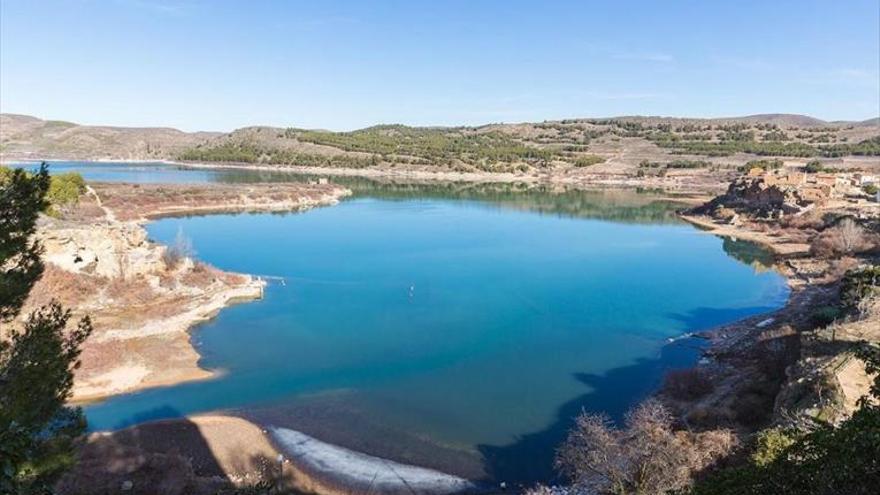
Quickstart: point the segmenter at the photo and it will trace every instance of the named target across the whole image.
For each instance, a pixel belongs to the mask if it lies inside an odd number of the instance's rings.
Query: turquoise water
[[[517,192],[515,186],[373,184],[353,181],[356,196],[338,205],[298,214],[214,215],[160,220],[146,226],[152,239],[168,243],[180,232],[191,239],[199,259],[224,269],[273,277],[262,300],[233,306],[192,332],[204,368],[222,371],[217,379],[150,390],[114,398],[85,408],[91,429],[115,429],[142,421],[226,409],[261,422],[296,428],[319,438],[363,451],[472,477],[525,481],[550,478],[553,450],[580,409],[609,412],[614,418],[657,386],[665,369],[692,365],[698,355],[696,339],[668,339],[781,306],[787,296],[784,280],[773,272],[753,269],[762,254],[749,244],[721,240],[676,221],[670,205],[649,195],[543,191]],[[205,172],[173,169],[159,172],[168,181],[222,180]]]

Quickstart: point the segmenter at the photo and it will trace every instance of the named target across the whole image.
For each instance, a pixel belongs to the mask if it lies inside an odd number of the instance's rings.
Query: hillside
[[[165,159],[198,162],[253,164],[411,172],[570,176],[584,181],[589,174],[619,177],[650,182],[651,177],[667,183],[667,175],[692,175],[701,171],[725,180],[725,175],[760,157],[778,157],[799,164],[818,158],[827,166],[876,168],[880,151],[880,127],[876,120],[859,122],[828,122],[802,115],[772,114],[713,119],[632,116],[596,119],[571,119],[538,123],[496,124],[474,127],[412,127],[401,125],[379,125],[349,132],[269,127],[247,127],[227,133],[188,133],[168,128],[135,128],[88,126],[3,113],[0,117],[0,158],[7,160],[33,158],[104,159]]]
[[[146,159],[171,158],[185,150],[219,134],[205,132],[189,133],[169,128],[148,128],[97,126],[88,126],[62,121],[48,121],[25,115],[0,114],[0,158],[6,159],[49,158],[74,159],[92,159],[113,158],[139,160]]]

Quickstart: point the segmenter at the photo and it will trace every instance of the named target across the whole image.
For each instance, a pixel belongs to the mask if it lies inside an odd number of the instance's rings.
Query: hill
[[[411,127],[403,125],[379,125],[349,132],[259,126],[243,128],[226,133],[189,133],[169,128],[135,128],[79,125],[60,121],[46,121],[25,115],[0,114],[0,160],[51,158],[148,160],[165,159],[197,162],[252,164],[307,168],[367,169],[372,173],[506,174],[510,176],[553,176],[588,182],[598,175],[648,184],[653,179],[668,184],[667,176],[692,176],[702,170],[718,179],[762,157],[774,157],[800,165],[811,159],[821,159],[827,167],[844,166],[880,168],[880,124],[875,120],[860,122],[829,122],[802,115],[768,114],[712,119],[634,116],[594,119],[570,119],[537,123],[495,124],[473,127]]]

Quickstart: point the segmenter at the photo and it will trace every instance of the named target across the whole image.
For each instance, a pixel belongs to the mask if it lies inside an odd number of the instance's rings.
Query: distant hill
[[[804,115],[766,114],[714,119],[651,116],[569,119],[536,123],[495,124],[473,127],[412,127],[401,125],[378,125],[351,132],[342,132],[257,126],[241,128],[227,133],[187,132],[169,128],[90,126],[61,121],[49,121],[26,115],[0,114],[0,159],[114,159],[131,160],[174,159],[213,162],[267,163],[304,166],[357,168],[391,166],[452,171],[512,172],[516,173],[559,167],[587,167],[591,170],[630,171],[652,164],[644,174],[677,159],[676,168],[706,167],[708,158],[715,160],[736,155],[738,162],[760,155],[798,158],[821,157],[832,158],[852,155],[871,156],[880,148],[880,121],[873,119],[861,122],[829,122]]]
[[[64,121],[48,121],[25,115],[9,114],[0,114],[0,156],[15,158],[42,158],[89,159],[114,158],[137,160],[171,158],[185,150],[221,134],[204,132],[188,133],[170,128],[142,128],[130,127],[86,126]]]

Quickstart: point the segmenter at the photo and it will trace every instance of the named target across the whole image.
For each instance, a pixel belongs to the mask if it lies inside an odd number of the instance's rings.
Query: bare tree
[[[580,488],[584,492],[622,495],[637,494],[659,494],[688,487],[693,473],[707,466],[720,456],[730,451],[735,443],[732,433],[722,430],[699,435],[673,431],[672,416],[657,400],[649,399],[630,411],[625,417],[625,428],[617,429],[606,415],[582,413],[576,420],[576,424],[557,454],[556,464],[563,474],[570,478],[575,488]]]
[[[163,260],[168,269],[174,269],[179,263],[185,259],[193,257],[195,253],[190,239],[184,234],[182,229],[178,229],[174,242],[166,248],[163,254]]]
[[[834,226],[827,229],[818,236],[811,245],[811,251],[815,254],[822,256],[828,256],[857,253],[869,250],[873,247],[873,242],[863,227],[850,218],[845,218]]]

